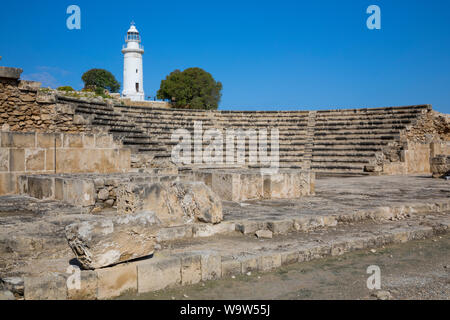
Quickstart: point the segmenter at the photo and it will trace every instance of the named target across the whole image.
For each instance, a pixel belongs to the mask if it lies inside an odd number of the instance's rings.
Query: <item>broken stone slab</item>
[[[139,213],[119,216],[112,218],[101,217],[97,220],[90,221],[86,221],[69,225],[65,229],[65,234],[69,245],[84,269],[96,269],[147,256],[153,254],[157,233],[160,228],[160,221],[154,212],[148,211]]]
[[[259,230],[255,232],[255,234],[257,237],[258,238],[263,238],[272,239],[273,237],[273,232],[269,230]]]
[[[209,188],[202,182],[196,182],[176,181],[176,182],[144,184],[137,184],[131,183],[120,186],[117,191],[117,208],[119,213],[125,214],[141,212],[153,211],[165,226],[171,226],[184,225],[196,221],[216,224],[221,222],[223,219],[221,199]]]
[[[23,71],[22,69],[18,68],[5,67],[1,66],[0,69],[0,78],[6,78],[15,79],[19,79],[21,74]]]
[[[21,277],[6,277],[1,279],[0,280],[0,285],[7,290],[17,295],[22,296],[24,295],[24,279]]]
[[[15,296],[14,295],[11,291],[5,290],[0,290],[0,301],[15,300]]]

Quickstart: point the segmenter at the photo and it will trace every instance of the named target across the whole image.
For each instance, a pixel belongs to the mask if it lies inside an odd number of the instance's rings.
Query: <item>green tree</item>
[[[189,68],[183,71],[175,70],[166,77],[166,79],[161,81],[160,88],[157,93],[157,99],[169,99],[175,107],[197,109],[206,109],[208,110],[217,109],[221,98],[222,83],[215,81],[211,74],[200,68]]]
[[[85,85],[85,88],[90,87],[103,88],[108,90],[111,92],[118,92],[121,86],[112,73],[106,70],[102,69],[92,69],[82,74],[82,79]]]

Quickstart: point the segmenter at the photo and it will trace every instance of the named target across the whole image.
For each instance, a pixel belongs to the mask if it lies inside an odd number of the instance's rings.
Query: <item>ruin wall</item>
[[[110,134],[91,134],[85,133],[77,134],[27,132],[0,132],[0,195],[17,193],[19,189],[18,183],[20,175],[29,174],[96,173],[103,173],[126,172],[130,170],[131,150],[123,148],[114,141]]]

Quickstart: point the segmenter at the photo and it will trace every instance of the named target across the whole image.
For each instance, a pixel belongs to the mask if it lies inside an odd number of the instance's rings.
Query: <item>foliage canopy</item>
[[[175,107],[183,108],[212,110],[217,109],[221,98],[221,94],[222,86],[221,82],[216,82],[210,73],[207,72],[200,68],[189,68],[183,71],[175,70],[166,77],[166,79],[161,81],[160,88],[157,93],[157,99],[169,99]]]
[[[82,79],[85,85],[85,88],[91,87],[102,88],[109,90],[111,92],[118,92],[121,86],[112,73],[106,70],[102,69],[92,69],[82,74]]]

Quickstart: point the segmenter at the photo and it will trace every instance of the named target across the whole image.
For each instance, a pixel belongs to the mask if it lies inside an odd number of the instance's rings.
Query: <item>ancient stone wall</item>
[[[3,78],[0,77],[0,128],[10,131],[31,132],[65,132],[69,133],[90,132],[92,128],[86,125],[82,122],[77,123],[74,117],[74,109],[66,106],[68,105],[58,103],[56,94],[40,88],[40,83],[34,82]]]
[[[130,168],[130,150],[122,148],[114,142],[112,136],[108,134],[74,134],[23,132],[0,132],[0,194],[18,193],[18,176],[25,174],[72,173],[93,172],[98,173],[127,172]]]

